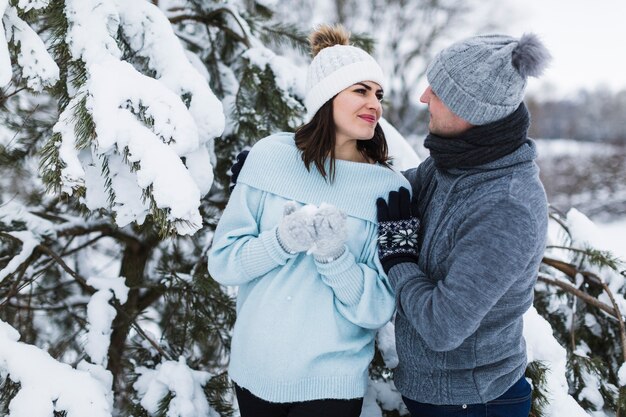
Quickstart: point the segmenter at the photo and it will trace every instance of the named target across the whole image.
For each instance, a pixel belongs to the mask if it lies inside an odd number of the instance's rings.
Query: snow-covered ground
[[[596,226],[594,243],[601,249],[610,251],[626,263],[626,146],[589,142],[581,142],[565,139],[554,139],[552,140],[537,140],[541,176],[550,202],[553,206],[566,213],[573,206],[592,220]]]
[[[621,259],[626,264],[626,216],[623,219],[608,223],[596,223],[596,225],[602,238],[607,250],[610,250],[613,254]]]

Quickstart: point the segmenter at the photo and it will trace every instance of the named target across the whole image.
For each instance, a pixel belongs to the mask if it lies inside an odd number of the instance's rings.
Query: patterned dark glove
[[[242,150],[236,157],[236,161],[230,169],[230,179],[229,190],[232,192],[237,182],[238,177],[241,170],[244,164],[250,150]]]
[[[402,186],[398,191],[390,191],[388,202],[381,198],[377,199],[378,225],[379,230],[378,241],[378,252],[381,263],[386,273],[388,273],[392,266],[404,262],[412,262],[417,263],[419,251],[418,244],[418,234],[420,223],[419,219],[412,213],[410,195],[409,191]]]

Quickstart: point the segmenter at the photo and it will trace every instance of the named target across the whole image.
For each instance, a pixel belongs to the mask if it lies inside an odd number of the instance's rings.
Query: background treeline
[[[526,101],[532,115],[531,137],[538,138],[566,138],[585,141],[605,142],[626,144],[626,90],[616,92],[603,88],[599,88],[595,90],[582,90],[572,97],[555,100],[543,100],[538,97],[528,97]]]

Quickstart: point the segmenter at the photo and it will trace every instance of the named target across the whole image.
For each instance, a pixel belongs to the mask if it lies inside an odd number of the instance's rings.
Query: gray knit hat
[[[539,77],[551,58],[550,54],[535,34],[525,34],[519,39],[504,35],[488,35],[472,37],[454,44],[440,52],[427,68],[427,78],[433,91],[452,112],[474,125],[483,125],[503,118],[514,112],[522,102],[528,76]]]

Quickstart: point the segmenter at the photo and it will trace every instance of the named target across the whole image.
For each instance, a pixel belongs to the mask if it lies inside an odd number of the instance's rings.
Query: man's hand
[[[392,266],[404,262],[412,262],[417,263],[419,251],[418,244],[418,234],[420,223],[419,219],[412,213],[410,194],[406,188],[402,187],[397,191],[390,191],[388,202],[381,198],[377,199],[378,225],[379,231],[378,242],[379,246],[378,248],[379,258],[386,273],[388,273]]]
[[[236,161],[230,169],[230,179],[229,190],[232,192],[237,182],[238,177],[241,170],[244,164],[250,150],[242,150],[236,157]]]

